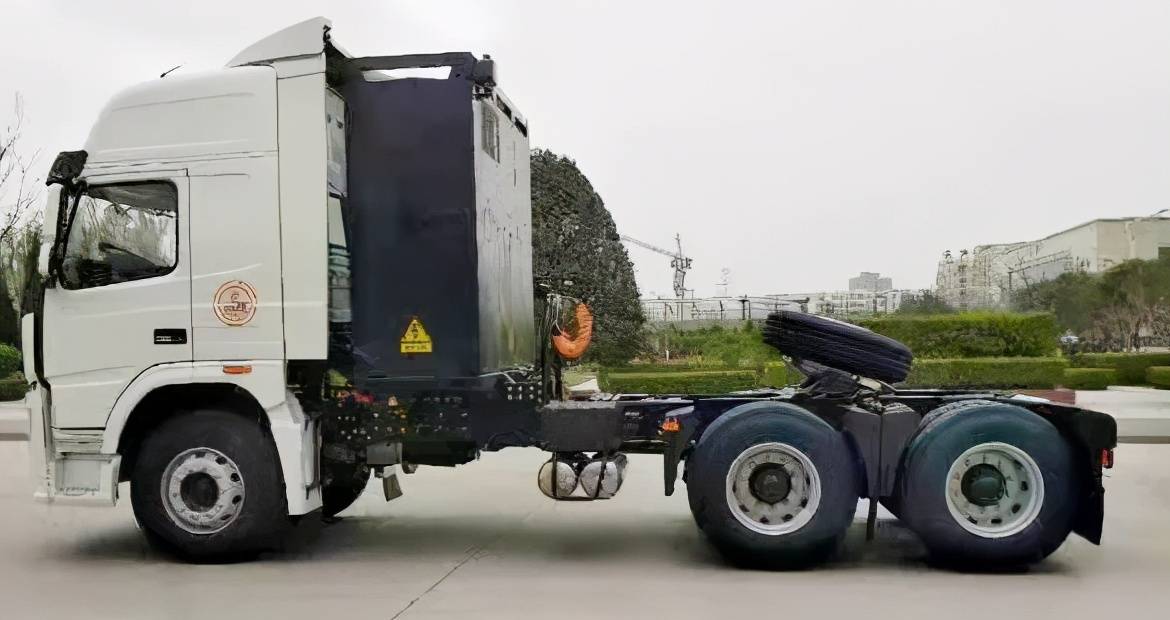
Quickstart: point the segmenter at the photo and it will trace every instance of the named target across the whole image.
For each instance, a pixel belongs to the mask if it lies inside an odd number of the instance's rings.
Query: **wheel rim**
[[[947,475],[945,492],[948,510],[957,523],[969,532],[984,538],[1001,538],[1011,536],[1025,529],[1036,520],[1043,505],[1044,487],[1042,474],[1034,459],[1021,449],[1006,443],[991,442],[977,445],[965,451],[952,464]]]
[[[809,523],[817,511],[821,496],[821,483],[818,471],[806,454],[791,445],[773,442],[752,446],[741,453],[731,464],[726,480],[726,498],[730,511],[741,524],[750,530],[761,534],[776,536],[796,532]]]
[[[175,456],[164,470],[161,485],[164,506],[173,523],[189,533],[203,535],[215,533],[231,525],[238,517],[244,505],[245,491],[243,477],[237,465],[223,453],[213,449],[202,447],[187,450]]]

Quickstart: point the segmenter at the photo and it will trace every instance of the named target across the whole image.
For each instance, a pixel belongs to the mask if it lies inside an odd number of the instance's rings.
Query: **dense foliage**
[[[1051,388],[1063,382],[1064,372],[1069,363],[1061,357],[1012,357],[1008,358],[933,359],[916,359],[905,385],[915,387],[958,388]]]
[[[22,366],[22,355],[20,350],[8,344],[0,343],[0,378],[6,377],[20,370]]]
[[[949,315],[927,315],[887,316],[860,320],[862,326],[906,344],[917,358],[948,358],[1042,356],[1053,354],[1058,348],[1058,330],[1052,315],[1037,313],[1022,314],[1018,313],[969,312]]]
[[[593,343],[585,359],[607,364],[622,364],[635,357],[643,348],[642,330],[645,323],[632,266],[612,218],[601,198],[573,160],[546,150],[536,150],[531,153],[533,265],[538,297],[536,307],[538,325],[544,309],[543,294],[548,290],[582,299],[589,305],[595,315]]]
[[[1170,257],[1151,261],[1129,260],[1099,274],[1079,272],[1065,273],[1052,280],[1034,284],[1014,294],[1013,303],[1019,310],[1052,312],[1061,329],[1071,331],[1080,337],[1082,349],[1096,351],[1127,351],[1150,345],[1164,345],[1170,343]]]

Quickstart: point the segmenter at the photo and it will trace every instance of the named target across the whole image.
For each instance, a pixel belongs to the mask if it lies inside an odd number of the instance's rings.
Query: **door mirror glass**
[[[178,254],[177,193],[174,184],[163,182],[138,182],[87,187],[79,196],[68,231],[60,267],[60,281],[66,289],[90,288],[165,275],[175,269]]]

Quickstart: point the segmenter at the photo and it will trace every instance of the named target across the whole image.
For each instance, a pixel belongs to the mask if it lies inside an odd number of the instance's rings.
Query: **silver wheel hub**
[[[726,481],[726,501],[731,512],[740,523],[750,530],[760,534],[776,536],[793,533],[808,524],[816,513],[821,497],[821,482],[817,471],[810,458],[800,450],[788,444],[773,442],[749,447],[736,457],[730,466]]]
[[[952,463],[947,476],[945,492],[948,510],[957,523],[969,532],[984,538],[1003,538],[1019,533],[1035,521],[1043,505],[1044,493],[1043,479],[1039,466],[1026,452],[1007,443],[990,442],[977,445],[967,450]]]
[[[168,515],[176,525],[189,533],[203,535],[215,533],[231,525],[239,515],[244,505],[245,489],[242,473],[234,462],[221,452],[208,448],[194,448],[180,453],[173,458],[164,471],[161,482],[161,490],[164,506]]]

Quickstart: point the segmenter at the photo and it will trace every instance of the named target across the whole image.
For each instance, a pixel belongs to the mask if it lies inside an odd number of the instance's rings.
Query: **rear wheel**
[[[1072,448],[1054,426],[1042,417],[1014,405],[986,402],[936,417],[911,444],[904,459],[900,493],[901,516],[920,537],[938,562],[972,568],[1021,565],[1039,561],[1057,549],[1070,533],[1077,504],[1077,485]]]
[[[136,518],[151,540],[178,554],[193,558],[212,559],[256,552],[275,545],[288,522],[283,482],[274,446],[259,422],[228,411],[202,410],[179,415],[165,422],[148,436],[141,447],[131,479],[131,498]]]
[[[858,497],[858,475],[848,444],[840,433],[805,410],[789,404],[761,403],[742,406],[724,415],[705,431],[688,464],[688,498],[696,522],[720,552],[734,562],[746,565],[774,567],[800,567],[825,559],[839,545],[853,517]]]

